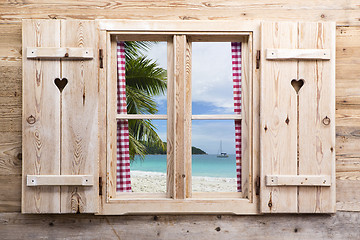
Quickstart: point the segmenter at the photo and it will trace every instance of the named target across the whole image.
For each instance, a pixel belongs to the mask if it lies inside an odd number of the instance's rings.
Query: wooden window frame
[[[259,113],[260,71],[257,60],[260,47],[260,21],[245,22],[227,21],[159,21],[95,20],[100,34],[100,47],[103,53],[103,66],[99,71],[99,91],[100,95],[99,110],[100,142],[99,173],[100,179],[99,210],[98,215],[112,215],[150,213],[165,214],[169,213],[244,214],[259,214],[259,170],[260,166],[259,147]],[[189,75],[185,69],[178,68],[179,65],[169,59],[186,62],[186,54],[188,50],[185,36],[190,36],[193,41],[232,41],[242,37],[248,39],[244,45],[243,64],[243,98],[247,98],[248,104],[244,106],[243,124],[247,124],[246,131],[246,150],[242,153],[248,156],[249,162],[243,166],[243,175],[249,176],[247,180],[248,188],[244,196],[238,193],[191,193],[191,181],[181,180],[183,174],[188,175],[187,170],[191,169],[191,158],[185,158],[191,154],[191,145],[183,139],[179,142],[178,137],[173,144],[177,146],[183,146],[179,151],[174,153],[170,151],[170,161],[168,155],[168,167],[171,172],[167,174],[168,188],[166,194],[121,193],[121,195],[116,194],[114,183],[113,164],[111,152],[116,152],[116,146],[107,140],[113,136],[109,125],[114,118],[115,112],[108,109],[109,105],[114,106],[115,97],[108,94],[109,83],[116,73],[116,67],[111,57],[115,55],[111,53],[114,42],[111,38],[121,35],[123,40],[131,40],[135,38],[139,40],[168,40],[168,109],[167,113],[168,129],[168,139],[173,137],[176,122],[182,121],[179,131],[185,134],[191,134],[191,120],[194,119],[190,113],[184,111],[186,102],[182,104],[176,103],[179,99],[184,100],[189,91],[181,91],[183,96],[175,96],[174,87],[182,89],[189,87]],[[183,44],[177,49],[179,55],[175,59],[172,44]],[[176,78],[185,79],[181,84],[175,87]],[[180,111],[184,112],[181,119],[176,115]],[[157,116],[142,115],[143,119]],[[168,37],[173,35],[175,36],[173,41]],[[118,116],[127,119],[132,116]],[[174,158],[182,160],[174,162]],[[176,172],[170,168],[178,169]]]

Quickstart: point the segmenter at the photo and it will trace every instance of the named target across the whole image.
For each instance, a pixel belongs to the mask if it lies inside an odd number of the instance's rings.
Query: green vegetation
[[[208,154],[206,152],[199,148],[192,146],[192,154],[195,155],[201,155]]]
[[[166,154],[166,149],[167,143],[165,142],[163,142],[163,145],[166,147],[164,148],[157,146],[159,145],[153,144],[149,142],[147,143],[145,142],[143,143],[146,148],[145,152],[149,155],[160,154]],[[206,152],[198,148],[193,146],[192,149],[192,154],[207,154]]]
[[[157,105],[153,98],[156,96],[165,94],[167,87],[167,76],[166,69],[159,67],[155,60],[150,59],[142,53],[147,51],[153,43],[149,42],[125,42],[126,70],[126,83],[127,113],[130,114],[154,114],[158,112]],[[129,149],[130,159],[133,160],[136,154],[137,155],[144,157],[146,153],[146,143],[150,143],[159,148],[160,149],[166,150],[166,147],[156,132],[156,127],[153,125],[151,120],[145,119],[140,120],[129,120]]]

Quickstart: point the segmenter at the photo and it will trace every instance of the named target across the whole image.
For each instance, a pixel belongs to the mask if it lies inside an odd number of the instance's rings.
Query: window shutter
[[[93,213],[98,211],[98,160],[99,156],[98,131],[98,59],[97,55],[98,43],[98,36],[94,21],[64,20],[23,20],[23,47],[23,164],[22,213]]]
[[[335,212],[335,29],[335,23],[304,23],[266,22],[261,24],[261,86],[260,115],[261,127],[260,131],[261,185],[261,212],[266,213],[330,213]]]

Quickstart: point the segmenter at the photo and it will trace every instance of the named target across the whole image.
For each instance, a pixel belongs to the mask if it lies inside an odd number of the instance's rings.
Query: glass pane
[[[167,114],[167,99],[166,95],[167,81],[167,42],[144,42],[134,41],[120,42],[117,43],[117,70],[118,68],[117,111],[118,114]],[[127,120],[118,120],[117,149],[117,192],[152,192],[154,193],[166,191],[166,141],[166,120],[136,119],[131,119]]]
[[[167,77],[167,42],[135,41],[131,42],[125,42],[126,70],[126,86],[127,108],[127,114],[166,114],[167,110],[167,97],[166,93]]]
[[[234,112],[233,89],[231,43],[229,42],[192,42],[192,112],[194,115],[199,114],[233,114]]]
[[[163,144],[162,146],[150,139],[144,139],[143,145],[145,146],[145,155],[141,156],[139,155],[135,155],[134,159],[130,161],[130,166],[131,184],[132,192],[166,193],[166,174],[167,166],[166,143],[166,134],[167,120],[152,120],[151,123],[155,126],[157,135],[161,138]],[[139,121],[137,120],[128,120],[131,121]]]
[[[207,154],[192,154],[192,188],[194,192],[237,192],[236,169],[235,140],[235,129],[234,120],[192,120],[192,146],[199,148]]]

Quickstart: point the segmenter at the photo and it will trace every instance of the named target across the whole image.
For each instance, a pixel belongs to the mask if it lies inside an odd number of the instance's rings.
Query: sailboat
[[[220,141],[220,146],[219,151],[217,157],[220,158],[228,158],[229,156],[227,153],[222,151],[222,141]]]

